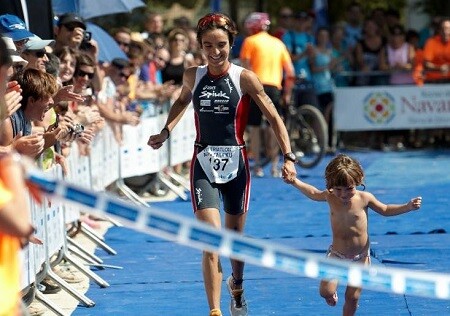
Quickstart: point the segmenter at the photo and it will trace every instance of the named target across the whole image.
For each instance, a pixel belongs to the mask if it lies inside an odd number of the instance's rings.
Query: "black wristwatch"
[[[284,154],[284,161],[288,160],[293,162],[296,163],[297,159],[295,154],[291,152]]]

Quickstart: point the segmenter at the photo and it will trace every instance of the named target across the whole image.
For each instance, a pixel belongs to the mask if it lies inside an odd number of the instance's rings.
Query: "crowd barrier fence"
[[[108,123],[92,140],[89,156],[80,155],[77,141],[72,143],[69,155],[66,159],[69,171],[67,176],[63,176],[62,168],[56,164],[43,172],[46,176],[74,183],[95,192],[102,192],[115,183],[135,204],[140,198],[124,185],[123,179],[130,177],[162,172],[172,165],[185,162],[191,159],[195,134],[193,111],[191,106],[180,123],[180,132],[174,132],[166,143],[160,150],[153,150],[147,145],[148,137],[159,132],[164,125],[169,105],[155,103],[148,100],[140,100],[146,106],[138,126],[123,126],[123,145],[119,146]],[[30,244],[21,251],[22,269],[21,289],[24,296],[35,297],[57,314],[64,315],[63,311],[37,290],[37,285],[46,277],[50,277],[84,305],[90,307],[96,304],[52,272],[52,268],[64,258],[102,287],[108,287],[108,283],[93,272],[85,268],[86,264],[102,266],[103,261],[96,256],[88,253],[71,238],[67,234],[66,226],[76,223],[98,245],[110,254],[116,254],[100,237],[89,231],[85,224],[80,223],[80,217],[87,207],[68,203],[50,198],[38,205],[30,196],[29,201],[32,222],[36,229],[35,236],[43,241],[43,245]],[[121,223],[109,218],[116,225]],[[76,198],[83,199],[82,195]]]

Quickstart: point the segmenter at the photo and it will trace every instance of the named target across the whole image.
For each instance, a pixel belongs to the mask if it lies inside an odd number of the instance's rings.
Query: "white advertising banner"
[[[450,84],[440,85],[412,86],[390,86],[368,87],[347,87],[335,88],[334,122],[336,130],[343,131],[381,130],[414,129],[450,128]]]

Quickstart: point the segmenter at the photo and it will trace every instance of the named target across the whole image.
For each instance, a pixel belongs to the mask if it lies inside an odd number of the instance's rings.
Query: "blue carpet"
[[[402,203],[417,195],[424,197],[421,210],[394,217],[383,217],[372,211],[369,212],[369,227],[374,264],[382,264],[387,266],[449,273],[450,251],[450,213],[447,209],[450,204],[450,196],[447,191],[450,186],[450,151],[409,151],[405,152],[347,152],[361,161],[366,174],[366,189],[385,203]],[[73,315],[208,315],[208,309],[204,293],[200,266],[201,252],[125,228],[113,227],[106,233],[106,242],[119,253],[111,257],[101,250],[96,253],[108,264],[122,266],[123,270],[107,269],[94,271],[111,284],[109,288],[100,288],[93,282],[86,295],[97,303],[93,308],[78,307]],[[331,240],[327,204],[309,200],[279,179],[265,178],[253,178],[251,204],[246,230],[247,235],[280,243],[298,249],[324,253]],[[250,307],[250,315],[341,315],[344,291],[344,286],[337,289],[340,299],[337,307],[331,308],[318,295],[318,280],[300,277],[247,264],[245,272],[246,297]],[[358,315],[450,315],[450,301],[399,295],[363,290]],[[299,177],[320,188],[324,187],[323,171],[331,157],[327,157],[320,165],[312,169],[299,170]],[[193,217],[190,201],[154,202],[153,206],[185,216]],[[228,302],[228,293],[223,285],[222,309],[227,316]],[[230,274],[230,266],[227,258],[222,258],[224,277]]]

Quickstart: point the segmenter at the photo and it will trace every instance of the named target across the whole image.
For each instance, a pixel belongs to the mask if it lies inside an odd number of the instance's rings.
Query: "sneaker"
[[[28,316],[39,316],[44,315],[47,309],[42,304],[35,300],[27,307]]]
[[[60,290],[61,292],[61,287],[49,278],[47,277],[43,279],[43,281],[38,285],[43,286],[43,287],[42,291],[40,288],[40,291],[44,294],[54,294],[59,292]]]
[[[264,172],[262,168],[258,167],[256,168],[255,168],[254,172],[254,176],[257,177],[264,177]]]
[[[212,309],[210,312],[209,316],[222,316],[222,314],[220,310],[218,309]]]
[[[272,169],[271,172],[272,177],[276,178],[280,178],[281,176],[281,171],[278,169]]]
[[[233,281],[233,276],[229,276],[226,281],[227,283],[227,287],[231,297],[230,306],[230,312],[231,316],[247,316],[248,314],[248,308],[243,294],[244,290],[242,289],[238,289],[234,290],[231,288],[231,284]]]

